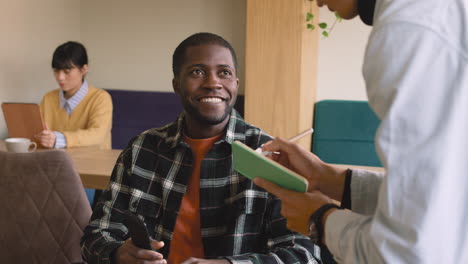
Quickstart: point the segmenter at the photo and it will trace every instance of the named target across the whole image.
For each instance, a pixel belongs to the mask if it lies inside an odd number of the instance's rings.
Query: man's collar
[[[245,122],[238,112],[234,109],[233,109],[230,116],[230,119],[227,125],[227,129],[224,138],[225,141],[230,144],[237,140],[244,142],[245,142],[246,130],[246,124]]]
[[[232,109],[229,119],[229,121],[226,127],[226,132],[221,138],[219,142],[226,142],[231,145],[236,139],[242,142],[245,142],[245,138],[246,126],[245,122],[235,109]],[[182,112],[179,116],[177,120],[168,128],[164,146],[159,146],[168,150],[172,149],[176,147],[180,144],[187,145],[183,141],[183,133],[185,125],[185,112]]]

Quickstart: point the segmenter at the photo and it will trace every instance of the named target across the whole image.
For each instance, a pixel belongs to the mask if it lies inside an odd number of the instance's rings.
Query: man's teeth
[[[208,98],[201,98],[200,100],[201,102],[212,103],[218,103],[222,101],[222,99],[220,98],[210,97]]]

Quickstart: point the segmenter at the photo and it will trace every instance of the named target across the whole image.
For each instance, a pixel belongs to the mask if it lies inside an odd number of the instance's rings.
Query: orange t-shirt
[[[169,253],[168,262],[170,264],[178,264],[191,257],[204,258],[204,253],[201,235],[200,212],[200,174],[201,164],[205,156],[217,140],[221,138],[222,134],[217,136],[205,139],[192,139],[184,135],[185,142],[190,145],[194,157],[193,162],[192,174],[189,180],[187,190],[182,200],[178,216],[175,225]]]

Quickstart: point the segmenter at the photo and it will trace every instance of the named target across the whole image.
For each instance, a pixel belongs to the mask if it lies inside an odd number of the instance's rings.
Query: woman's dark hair
[[[180,43],[175,50],[173,56],[173,60],[172,69],[175,78],[179,75],[181,68],[185,60],[185,56],[186,50],[190,47],[199,46],[209,44],[213,44],[221,46],[229,49],[232,56],[233,61],[236,72],[238,66],[236,53],[230,43],[221,37],[215,34],[211,33],[201,32],[203,33],[197,33],[190,36]]]
[[[67,41],[69,42],[64,43],[57,47],[53,54],[52,63],[52,68],[60,70],[63,69],[70,69],[74,67],[81,68],[86,64],[88,64],[88,59],[86,50],[84,46],[80,43],[72,41]]]

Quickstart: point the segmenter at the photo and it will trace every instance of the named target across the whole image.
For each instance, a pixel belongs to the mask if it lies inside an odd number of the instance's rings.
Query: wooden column
[[[308,0],[247,0],[247,7],[246,18],[247,22],[246,35],[245,116],[247,121],[263,129],[273,136],[288,138],[312,126],[313,108],[315,101],[318,29],[311,31],[306,28],[306,14],[311,8]],[[310,136],[298,141],[301,145],[310,150]],[[313,1],[312,8],[316,20],[318,16],[318,9]]]

